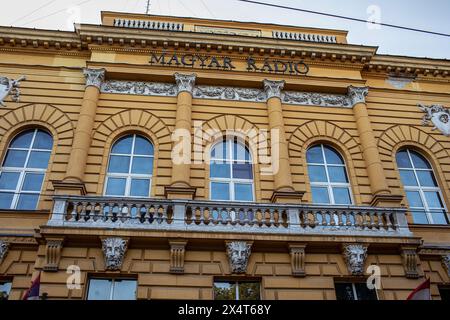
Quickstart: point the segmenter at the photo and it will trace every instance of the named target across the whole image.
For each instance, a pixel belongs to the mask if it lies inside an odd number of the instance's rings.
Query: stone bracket
[[[58,271],[59,263],[61,257],[62,247],[63,249],[64,238],[51,238],[46,240],[45,257],[45,265],[43,266],[43,270],[47,272],[56,272]]]
[[[305,252],[306,244],[289,244],[289,251],[291,258],[292,275],[298,277],[304,277],[306,276],[305,265]]]
[[[187,242],[187,240],[169,240],[170,250],[170,272],[173,273],[180,274],[184,273],[184,266],[185,254]]]
[[[405,274],[407,278],[416,279],[420,277],[418,266],[419,262],[419,257],[417,253],[417,247],[413,246],[402,246],[401,248],[401,252],[402,260],[405,272]]]

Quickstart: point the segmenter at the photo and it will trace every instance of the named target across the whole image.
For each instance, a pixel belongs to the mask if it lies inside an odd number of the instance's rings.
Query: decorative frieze
[[[418,104],[418,106],[425,114],[421,123],[425,126],[429,124],[430,122],[434,125],[433,130],[437,129],[442,132],[445,136],[450,136],[450,110],[441,105],[433,105],[429,106],[421,104]]]
[[[348,89],[348,96],[350,100],[352,106],[353,106],[359,103],[365,103],[365,99],[368,94],[368,87],[359,87],[349,86]]]
[[[295,276],[302,277],[306,276],[305,267],[305,252],[306,244],[290,244],[289,248],[291,259],[292,275]]]
[[[44,268],[43,266],[44,271],[49,271],[54,272],[58,271],[59,262],[61,257],[61,253],[64,239],[49,239],[51,240],[47,240],[46,249],[45,263]]]
[[[342,248],[344,257],[350,274],[355,275],[364,275],[364,267],[367,256],[367,250],[368,246],[363,244],[343,244]]]
[[[243,241],[234,241],[226,243],[226,247],[231,271],[238,274],[242,273],[246,273],[246,271],[249,259],[251,253],[251,249],[252,243],[247,242]]]
[[[177,87],[175,84],[155,82],[146,82],[126,81],[108,80],[101,84],[101,92],[106,93],[130,94],[135,95],[158,96],[177,96]]]
[[[2,106],[6,106],[4,102],[4,99],[9,95],[11,95],[11,99],[15,102],[19,102],[20,98],[20,89],[19,91],[20,83],[21,81],[26,80],[26,77],[24,76],[19,77],[16,81],[10,78],[2,76],[0,76],[0,105]]]
[[[285,82],[284,80],[280,81],[274,81],[265,79],[263,82],[264,88],[265,94],[266,92],[267,99],[269,99],[273,97],[276,97],[281,99],[281,92],[284,88]]]
[[[268,97],[277,96],[278,92],[283,104],[329,107],[351,108],[353,104],[352,100],[349,95],[329,94],[308,92],[292,91],[281,91],[282,83],[275,84],[271,81],[267,85],[266,89],[268,93],[262,89],[252,88],[202,85],[193,86],[192,91],[193,97],[199,99],[205,99],[226,100],[252,102],[266,102]],[[162,96],[175,97],[179,92],[179,87],[188,92],[196,79],[191,78],[179,77],[179,85],[169,83],[107,80],[101,84],[101,92],[106,93],[139,95],[152,96]]]
[[[170,247],[170,272],[173,273],[184,273],[185,248],[187,243],[187,241],[169,241]]]
[[[449,277],[450,277],[450,253],[446,253],[448,254],[442,255],[442,264],[445,269],[446,270]]]
[[[419,258],[417,254],[417,248],[415,247],[402,247],[401,250],[401,255],[406,277],[415,279],[420,277],[418,268]]]
[[[84,68],[83,71],[86,81],[86,87],[90,86],[94,86],[100,89],[103,82],[104,83],[106,70],[104,69],[96,69]]]
[[[5,240],[0,240],[0,264],[1,264],[3,260],[6,256],[8,252],[9,248],[9,242],[3,241]]]
[[[118,237],[110,237],[102,239],[102,249],[104,254],[105,262],[105,270],[120,270],[122,266],[123,261],[127,248],[128,240]]]
[[[184,92],[188,92],[192,94],[193,92],[194,87],[196,78],[196,74],[185,74],[175,73],[175,79],[177,87],[177,92],[179,93]]]

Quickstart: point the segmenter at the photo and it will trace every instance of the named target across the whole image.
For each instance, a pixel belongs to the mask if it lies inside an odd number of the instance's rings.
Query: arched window
[[[211,200],[251,201],[254,201],[254,195],[253,172],[252,159],[249,150],[244,144],[239,142],[236,137],[219,142],[211,149],[210,166],[210,196]]]
[[[20,133],[11,141],[1,168],[0,179],[0,209],[36,210],[45,175],[48,165],[53,144],[53,137],[48,133],[38,129],[32,129]]]
[[[433,170],[429,162],[421,154],[409,149],[403,149],[398,152],[396,156],[397,165],[399,169],[401,178],[406,194],[409,205],[413,218],[414,223],[423,224],[447,224],[446,211],[441,192],[434,175]]]
[[[307,152],[307,159],[309,178],[311,186],[312,198],[312,202],[318,204],[337,204],[341,205],[348,204],[352,204],[351,189],[344,161],[338,152],[334,149],[326,145],[321,145],[312,146]]]
[[[151,142],[147,139],[139,135],[134,134],[125,136],[116,141],[112,147],[109,159],[105,190],[105,195],[110,196],[150,197],[150,189],[153,170],[154,148]]]

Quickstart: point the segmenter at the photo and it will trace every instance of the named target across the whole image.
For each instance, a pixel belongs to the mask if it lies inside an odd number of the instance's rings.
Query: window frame
[[[10,189],[0,189],[0,193],[13,193],[13,197],[9,208],[5,208],[4,210],[29,210],[33,211],[38,209],[40,200],[49,165],[51,160],[54,142],[52,134],[46,130],[39,128],[32,128],[17,133],[9,143],[2,161],[2,165],[0,168],[0,176],[4,173],[19,173],[16,187],[14,190]],[[27,153],[23,167],[7,167],[3,165],[10,150],[22,151],[26,151]],[[30,157],[32,152],[44,152],[49,153],[49,159],[46,168],[31,168],[27,167]],[[27,174],[42,174],[43,176],[40,188],[38,191],[32,191],[22,190],[25,180]],[[49,135],[52,139],[52,145],[51,149],[43,149],[33,148],[34,143],[38,132],[43,132]],[[38,197],[36,203],[36,207],[33,209],[17,209],[20,197],[22,194],[37,195]],[[33,131],[33,135],[30,144],[29,148],[11,147],[11,143],[18,137],[24,133]]]
[[[152,189],[153,177],[155,161],[155,147],[152,141],[143,135],[135,133],[124,135],[115,140],[111,147],[110,152],[108,156],[108,160],[105,179],[103,194],[106,197],[117,197],[140,198],[150,198],[152,193]],[[130,161],[128,171],[128,173],[121,173],[109,172],[111,156],[116,156],[129,157]],[[134,157],[151,159],[152,163],[152,174],[143,174],[131,173]],[[108,195],[107,192],[108,183],[110,178],[125,179],[125,188],[124,195]],[[135,196],[131,195],[131,186],[132,180],[149,180],[149,191],[147,196]],[[153,154],[149,156],[150,155],[138,155],[134,154],[135,148],[136,138],[138,136],[148,141],[152,145],[153,149]],[[112,153],[113,148],[118,141],[129,136],[133,137],[132,138],[132,142],[131,151],[129,154],[123,153]]]
[[[400,181],[402,184],[411,214],[415,211],[424,211],[426,215],[427,223],[418,223],[414,222],[414,215],[413,218],[413,223],[417,224],[426,225],[439,225],[436,223],[434,223],[433,217],[433,213],[439,211],[443,212],[444,217],[447,222],[447,226],[450,222],[447,213],[447,209],[445,201],[431,162],[421,153],[413,149],[409,148],[402,148],[397,151],[395,155],[396,163],[400,177]],[[421,185],[417,171],[431,172],[433,178],[436,183],[437,187],[421,186]],[[443,206],[442,208],[437,208],[429,207],[428,202],[425,195],[425,192],[434,192],[438,193]],[[415,178],[418,185],[416,186],[409,186],[404,184],[401,175],[401,171],[406,171],[413,172]],[[409,204],[409,201],[407,196],[407,192],[418,192],[422,203],[424,207],[414,207]],[[397,159],[397,153],[405,151],[412,166],[411,168],[404,168],[399,166]],[[422,157],[426,161],[430,168],[416,168],[411,155],[411,152],[415,153]]]
[[[235,286],[235,297],[237,297],[233,300],[227,300],[230,301],[253,301],[251,300],[241,300],[239,296],[239,285],[243,283],[258,283],[259,285],[259,296],[258,300],[252,300],[255,301],[259,301],[263,300],[262,297],[262,282],[259,280],[243,280],[245,279],[239,280],[216,280],[216,278],[213,282],[213,300],[216,301],[220,301],[220,300],[216,300],[216,296],[215,291],[216,283],[225,283],[234,284]]]
[[[88,283],[85,298],[86,296],[85,300],[90,301],[95,301],[90,299],[89,298],[89,294],[91,287],[91,281],[94,280],[106,280],[110,282],[109,295],[109,299],[107,300],[102,300],[105,301],[126,301],[124,300],[117,300],[111,299],[114,297],[115,283],[118,281],[134,281],[136,285],[135,295],[134,300],[137,300],[138,288],[138,282],[136,278],[118,277],[107,277],[95,276],[93,277],[89,277],[88,279]]]
[[[337,299],[336,284],[351,284],[353,296],[355,298],[354,299],[350,301],[370,301],[368,300],[363,300],[359,298],[358,292],[356,286],[356,284],[367,284],[367,282],[365,281],[334,281],[334,285],[336,296],[336,301]],[[378,289],[374,288],[375,289],[371,289],[375,292],[376,301],[378,301],[380,300],[379,296]],[[341,301],[343,300],[339,300],[337,301]]]
[[[213,144],[210,150],[209,163],[209,196],[210,200],[215,201],[220,201],[243,202],[241,203],[250,202],[254,202],[256,197],[255,194],[255,177],[253,159],[252,155],[250,150],[245,143],[241,142],[237,137],[233,137],[221,140],[220,140]],[[212,197],[212,183],[224,183],[228,184],[230,199],[226,200],[214,199]],[[223,163],[228,164],[230,169],[230,178],[215,177],[211,177],[211,164],[216,161]],[[252,179],[233,178],[233,168],[234,164],[251,164]],[[252,196],[252,200],[235,200],[235,184],[242,184],[251,185]],[[219,158],[212,158],[211,154],[215,147],[221,143],[226,143],[229,151],[229,155],[225,155],[225,157]],[[238,144],[248,151],[249,156],[249,160],[240,160],[234,159],[234,143]]]
[[[319,205],[330,205],[337,206],[341,205],[343,206],[354,205],[354,198],[352,190],[352,187],[345,160],[339,151],[333,147],[327,144],[321,143],[319,144],[315,144],[309,147],[306,151],[306,167],[308,171],[308,177],[310,186],[311,196],[311,203]],[[343,168],[346,175],[348,181],[347,183],[337,182],[331,182],[328,167],[339,167]],[[327,182],[315,182],[311,181],[310,174],[309,166],[319,166],[324,167],[326,175]],[[338,188],[345,188],[349,191],[350,204],[336,204],[333,191],[333,187]],[[313,202],[312,191],[312,187],[319,187],[327,189],[328,195],[330,202],[326,203],[319,202],[317,203]],[[307,154],[309,150],[320,145],[322,155],[324,162],[322,163],[308,162],[307,158]],[[325,146],[333,150],[338,153],[343,163],[344,164],[328,164],[325,153]]]

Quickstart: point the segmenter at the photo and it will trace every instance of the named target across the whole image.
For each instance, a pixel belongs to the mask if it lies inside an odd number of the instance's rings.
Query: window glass
[[[115,280],[114,281],[114,287],[112,300],[135,300],[136,298],[136,293],[137,285],[136,281],[132,280],[121,280],[117,279]]]
[[[0,282],[0,300],[8,300],[9,295],[11,290],[12,284],[11,282]]]
[[[252,201],[253,199],[253,189],[251,184],[242,184],[236,183],[235,185],[234,183],[235,191],[235,200],[240,201]]]
[[[230,195],[229,184],[227,183],[222,183],[212,182],[211,185],[211,198],[215,200],[230,200]]]
[[[261,293],[260,282],[252,281],[216,281],[213,288],[215,300],[261,300]]]
[[[333,192],[334,200],[335,204],[351,204],[351,200],[348,188],[341,188],[333,187]]]
[[[329,190],[325,187],[313,187],[311,188],[312,192],[312,197],[313,203],[322,204],[329,204],[330,202],[328,191]]]
[[[357,283],[344,283],[336,282],[335,287],[336,296],[337,300],[345,300],[349,301],[356,300],[378,300],[375,288],[370,290],[365,282]]]
[[[324,160],[321,146],[319,145],[320,146],[315,146],[311,148],[307,151],[307,162],[310,163],[324,163]]]
[[[325,166],[309,165],[311,166],[308,166],[310,181],[313,182],[327,182],[328,180],[327,178]]]
[[[0,175],[0,189],[15,190],[17,186],[20,176],[20,172],[2,172]]]
[[[149,195],[149,190],[150,180],[146,179],[132,179],[131,182],[131,196],[137,196],[148,197]]]
[[[111,196],[115,195],[118,196],[125,196],[126,180],[125,178],[115,178],[109,177],[107,181],[107,184],[106,195],[111,195]]]

